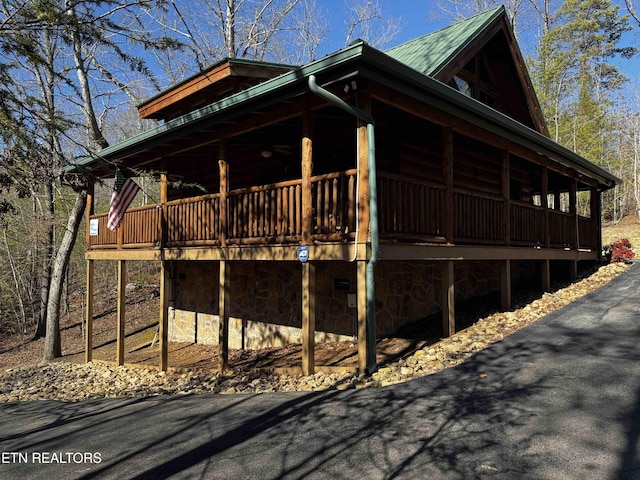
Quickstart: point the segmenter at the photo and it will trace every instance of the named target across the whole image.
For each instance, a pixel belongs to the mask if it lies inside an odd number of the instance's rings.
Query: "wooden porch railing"
[[[230,191],[227,195],[227,221],[220,219],[220,194],[212,194],[166,202],[164,210],[156,205],[132,208],[126,212],[120,229],[115,232],[107,230],[107,213],[90,216],[98,225],[97,234],[88,238],[89,248],[152,248],[164,244],[168,246],[215,246],[220,244],[221,228],[225,228],[226,242],[233,244],[252,244],[297,243],[302,240],[302,180],[294,180],[285,182]],[[453,193],[454,216],[445,214],[447,189],[441,184],[416,180],[380,171],[378,178],[379,225],[381,239],[412,242],[442,242],[504,245],[506,240],[505,202],[504,198],[457,188]],[[341,241],[354,239],[356,226],[357,170],[317,176],[311,178],[313,209],[312,237],[314,241]],[[545,217],[548,213],[550,247],[557,248],[576,248],[576,219],[572,215],[521,202],[510,201],[510,244],[517,246],[545,246]],[[577,217],[579,248],[595,249],[599,245],[597,222],[589,218]],[[453,222],[453,239],[445,238],[446,222]],[[160,222],[164,211],[164,227]]]
[[[301,180],[296,180],[272,185],[254,187],[228,192],[228,217],[227,236],[230,242],[236,242],[284,243],[293,241],[301,236]]]
[[[166,242],[168,246],[190,246],[215,244],[219,238],[219,193],[171,201],[166,203]]]
[[[504,198],[497,197],[457,189],[454,193],[454,240],[459,241],[498,244],[504,243],[505,238],[503,217],[504,213]]]
[[[511,242],[516,245],[525,245],[544,246],[545,242],[544,215],[545,210],[543,207],[517,202],[511,202],[510,213],[511,235]]]
[[[579,234],[579,247],[593,250],[598,248],[600,243],[598,238],[599,232],[597,224],[590,218],[578,216]]]
[[[427,241],[447,241],[444,237],[444,224],[445,186],[434,183],[420,182],[401,176],[381,172],[378,177],[379,225],[381,236],[389,238],[422,240]]]
[[[553,210],[549,210],[550,243],[552,247],[568,248],[572,248],[576,246],[575,221],[575,216],[569,213],[561,212]]]
[[[302,183],[300,179],[276,184],[234,190],[227,193],[226,239],[231,243],[284,243],[299,242],[302,237]],[[311,177],[311,183],[314,212],[314,219],[312,236],[314,240],[325,241],[345,240],[353,237],[355,233],[356,170]],[[165,202],[165,242],[167,246],[202,246],[219,244],[222,225],[220,218],[220,194],[211,194]],[[120,228],[116,231],[107,230],[107,213],[92,215],[91,219],[98,221],[98,234],[89,237],[88,244],[90,248],[146,248],[160,245],[162,236],[161,217],[162,208],[154,205],[129,209],[125,214]]]
[[[356,225],[356,187],[357,169],[339,173],[335,173],[311,177],[312,198],[314,198],[314,218],[315,218],[313,235],[315,239],[328,241],[354,238]]]

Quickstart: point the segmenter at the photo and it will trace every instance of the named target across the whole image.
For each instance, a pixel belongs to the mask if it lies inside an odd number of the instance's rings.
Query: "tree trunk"
[[[54,227],[55,205],[53,195],[53,184],[47,180],[45,187],[45,200],[46,208],[45,217],[47,231],[46,240],[44,247],[44,255],[42,269],[40,277],[40,311],[36,328],[34,335],[34,340],[44,337],[46,333],[47,306],[48,302],[51,274],[52,263],[54,254],[54,248],[55,236]]]
[[[45,360],[49,361],[61,356],[60,321],[60,306],[63,288],[63,284],[66,272],[84,212],[86,204],[86,191],[81,191],[76,193],[76,198],[74,206],[69,218],[67,226],[58,251],[53,264],[53,270],[51,278],[51,283],[47,308],[46,331],[45,349],[44,356]]]

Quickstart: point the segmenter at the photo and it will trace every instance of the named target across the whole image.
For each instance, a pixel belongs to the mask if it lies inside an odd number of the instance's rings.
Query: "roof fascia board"
[[[224,58],[218,62],[195,74],[190,76],[179,82],[161,91],[155,95],[143,101],[136,106],[139,109],[174,91],[179,89],[205,75],[209,75],[223,69],[231,69],[236,66],[262,66],[293,69],[297,67],[289,65],[276,63],[254,61],[246,59],[230,58]]]

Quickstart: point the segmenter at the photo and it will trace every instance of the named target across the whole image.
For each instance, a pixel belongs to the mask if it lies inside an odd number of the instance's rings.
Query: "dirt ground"
[[[156,338],[159,305],[157,285],[139,286],[127,293],[125,335],[125,363],[155,366],[159,365],[159,346]],[[256,350],[229,350],[229,363],[231,368],[264,368],[299,369],[301,364],[301,345],[295,344],[289,346]],[[116,361],[116,327],[115,294],[106,297],[98,296],[94,307],[96,314],[93,327],[93,360]],[[33,341],[31,335],[3,335],[0,345],[0,370],[16,366],[38,364],[43,360],[44,339]],[[82,298],[72,300],[70,310],[63,315],[61,325],[62,361],[83,362],[85,345],[82,321],[84,305]],[[184,343],[169,343],[169,365],[173,367],[196,368],[218,368],[218,346]],[[315,353],[316,365],[330,368],[355,370],[357,366],[357,345],[355,340],[350,342],[332,342],[316,344]],[[377,348],[379,365],[409,355],[427,342],[438,341],[438,335],[434,331],[433,338],[421,338],[405,335],[381,340]]]
[[[159,366],[159,347],[156,336],[159,305],[157,285],[133,287],[127,294],[126,317],[125,363],[152,366]],[[390,338],[380,339],[377,345],[377,359],[379,367],[409,356],[417,350],[440,340],[442,335],[440,314],[436,314],[407,326]],[[254,350],[229,350],[229,368],[256,369],[276,369],[296,371],[301,369],[301,345],[296,344],[283,347]],[[116,330],[115,291],[108,295],[96,295],[94,310],[96,314],[93,327],[93,359],[113,362],[116,358]],[[33,341],[30,335],[4,335],[0,344],[0,370],[13,367],[37,364],[43,360],[44,343],[42,339]],[[78,297],[70,301],[70,310],[63,315],[61,333],[63,355],[60,361],[84,362],[84,332],[81,320],[84,314],[84,303],[80,291]],[[216,345],[208,345],[184,343],[169,343],[169,367],[216,369],[218,364],[218,349]],[[337,371],[355,371],[357,367],[357,344],[355,340],[347,342],[330,342],[317,344],[315,350],[315,362],[317,367]],[[457,326],[459,330],[498,310],[498,297],[487,297],[456,307]],[[530,295],[516,295],[514,304],[522,304],[537,297]]]

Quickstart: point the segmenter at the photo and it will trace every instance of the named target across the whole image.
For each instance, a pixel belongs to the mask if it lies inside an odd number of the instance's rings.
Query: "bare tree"
[[[11,174],[3,177],[12,188],[28,188],[34,198],[40,198],[40,191],[44,192],[39,209],[47,214],[48,233],[43,244],[47,253],[43,262],[46,272],[41,275],[42,299],[41,318],[46,331],[45,360],[61,355],[59,321],[62,288],[84,209],[86,194],[82,178],[66,184],[74,186],[75,198],[62,231],[61,240],[56,248],[55,225],[62,214],[56,210],[61,195],[69,197],[69,193],[55,193],[56,182],[61,178],[62,169],[75,155],[91,153],[108,145],[102,131],[102,124],[109,109],[108,104],[99,117],[95,110],[95,101],[114,99],[127,82],[116,82],[114,75],[107,75],[99,56],[109,59],[111,65],[124,65],[131,72],[151,78],[144,61],[121,48],[127,41],[142,48],[163,48],[171,43],[151,37],[138,15],[140,8],[162,4],[149,0],[122,2],[111,0],[81,0],[72,2],[3,2],[0,6],[0,30],[3,34],[1,40],[0,75],[2,79],[0,112],[12,122],[0,122],[1,146],[9,153],[2,158],[13,158],[16,168],[5,170]],[[41,96],[35,97],[27,85],[32,81]],[[77,81],[71,80],[75,70]]]
[[[387,17],[384,13],[380,5],[378,0],[346,0],[346,6],[349,13],[345,22],[347,29],[345,40],[345,46],[349,45],[354,39],[359,38],[366,41],[373,46],[377,48],[384,48],[390,43],[399,32],[401,28],[401,22],[399,18]]]
[[[297,47],[291,57],[292,63],[299,64],[305,64],[317,59],[317,53],[320,46],[325,39],[329,31],[328,19],[329,15],[319,9],[315,0],[302,0],[294,14],[294,29],[297,33],[293,42]]]
[[[636,23],[640,26],[640,18],[638,14],[636,12],[635,6],[633,0],[625,0],[625,4],[629,13]]]
[[[540,29],[544,32],[548,30],[552,19],[551,12],[559,6],[561,0],[437,0],[436,5],[438,10],[437,15],[442,16],[454,21],[462,20],[499,6],[504,5],[508,17],[515,36],[522,42],[525,32]]]

